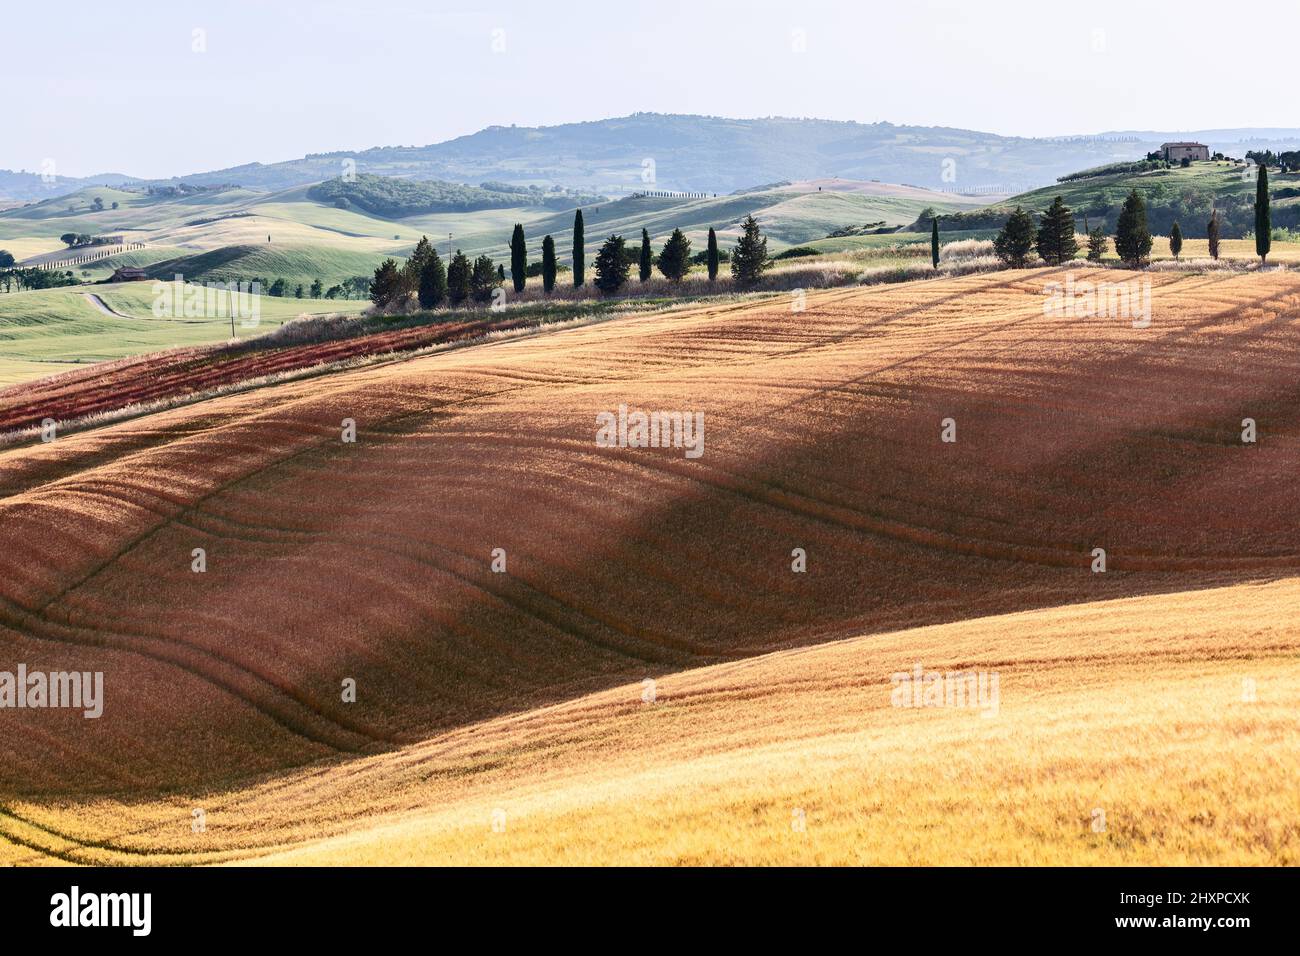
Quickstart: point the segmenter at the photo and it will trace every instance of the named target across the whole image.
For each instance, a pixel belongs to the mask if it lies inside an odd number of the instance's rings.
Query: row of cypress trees
[[[1042,214],[1037,229],[1030,214],[1018,205],[994,240],[994,252],[1002,262],[1016,268],[1027,266],[1031,251],[1035,250],[1042,259],[1050,264],[1057,265],[1074,258],[1078,250],[1073,215],[1061,197],[1056,197],[1050,207]]]
[[[1054,266],[1074,258],[1077,251],[1074,218],[1059,195],[1040,217],[1040,225],[1035,229],[1031,215],[1017,206],[994,241],[995,252],[1003,262],[1017,268],[1027,265],[1030,251],[1035,248],[1042,259]],[[1148,225],[1146,203],[1134,188],[1126,199],[1116,223],[1115,249],[1121,260],[1132,268],[1139,268],[1147,262],[1153,243]],[[1258,173],[1255,208],[1255,247],[1263,265],[1271,248],[1271,217],[1267,168],[1260,164]],[[1087,231],[1089,242],[1088,259],[1098,262],[1105,250],[1106,239],[1103,229],[1099,228]],[[1219,258],[1220,230],[1219,215],[1215,211],[1207,225],[1210,255],[1215,259]],[[1176,260],[1181,252],[1183,240],[1180,224],[1173,222],[1170,232],[1170,249]],[[932,259],[938,268],[938,225],[936,216],[932,238]]]
[[[393,258],[388,258],[377,268],[371,286],[370,298],[377,306],[384,307],[415,293],[422,308],[433,308],[445,302],[458,306],[469,300],[481,303],[490,302],[500,281],[498,269],[487,255],[481,255],[471,262],[459,249],[445,266],[435,247],[423,236],[405,263],[399,267]]]
[[[446,302],[454,306],[469,300],[488,303],[505,274],[484,254],[471,262],[459,249],[446,266],[427,237],[422,237],[409,259],[401,267],[390,257],[376,270],[370,299],[381,308],[415,293],[422,309],[433,309]],[[670,280],[678,283],[689,271],[691,242],[679,228],[673,231],[657,257],[652,251],[648,231],[643,227],[638,261],[640,282],[648,281],[655,266]],[[756,283],[770,263],[766,243],[752,214],[744,222],[741,236],[731,256],[731,271],[736,283],[745,287]],[[611,236],[602,246],[595,261],[595,285],[605,294],[613,294],[626,283],[630,267],[625,257],[623,236]],[[525,289],[528,268],[527,243],[522,224],[515,224],[510,241],[510,277],[516,294]],[[583,215],[580,209],[575,212],[572,251],[574,288],[586,283],[585,235]],[[549,234],[543,238],[541,270],[544,291],[549,294],[555,287],[558,269],[554,239]],[[715,229],[709,228],[705,259],[710,283],[718,278],[720,256]]]
[[[674,229],[657,256],[653,252],[648,231],[643,227],[637,259],[639,281],[648,281],[655,267],[672,282],[679,282],[690,269],[691,240],[679,229]],[[731,259],[733,277],[740,285],[753,285],[769,265],[766,243],[752,214],[744,222],[741,235]],[[595,272],[594,284],[604,293],[613,294],[626,283],[631,268],[626,256],[626,240],[621,236],[611,235],[602,245],[593,264]],[[524,291],[527,275],[527,245],[522,224],[515,224],[511,240],[511,276],[515,292]],[[585,228],[582,211],[575,211],[572,247],[572,279],[574,287],[581,287],[586,283]],[[555,284],[556,269],[553,238],[548,234],[543,240],[542,276],[544,291],[550,294]],[[715,230],[711,227],[708,232],[705,260],[709,281],[716,281],[719,272],[720,254]]]
[[[1031,214],[1017,205],[994,241],[994,252],[1002,262],[1014,268],[1023,268],[1028,265],[1030,254],[1034,251],[1049,265],[1059,265],[1074,259],[1078,251],[1073,213],[1059,195],[1041,215],[1039,224],[1036,228]],[[1152,238],[1148,229],[1145,203],[1134,189],[1125,202],[1117,221],[1115,241],[1116,252],[1125,262],[1136,266],[1145,261],[1152,247]],[[1088,259],[1098,262],[1106,248],[1106,238],[1101,226],[1088,230]]]

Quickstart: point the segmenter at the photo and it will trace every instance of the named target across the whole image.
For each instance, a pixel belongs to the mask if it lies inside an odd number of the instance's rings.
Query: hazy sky
[[[4,118],[0,127],[0,168],[38,170],[48,158],[64,176],[118,171],[141,176],[170,176],[255,161],[270,162],[322,151],[437,142],[494,124],[547,125],[648,111],[703,113],[743,117],[779,115],[965,127],[1007,134],[1054,135],[1128,129],[1300,126],[1300,110],[1292,70],[1300,2],[1246,3],[1126,0],[935,2],[653,0],[589,3],[578,0],[331,0],[327,2],[216,0],[140,0],[116,3],[66,1],[6,4],[0,58]],[[1260,76],[1253,43],[1272,44],[1271,75]]]

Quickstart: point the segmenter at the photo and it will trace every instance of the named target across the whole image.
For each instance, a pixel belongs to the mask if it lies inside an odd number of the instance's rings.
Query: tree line
[[[333,203],[337,208],[354,209],[386,218],[395,218],[428,213],[458,211],[467,212],[517,206],[526,203],[557,210],[602,200],[598,195],[555,187],[548,191],[536,186],[518,186],[490,181],[476,186],[435,180],[415,180],[355,172],[352,176],[331,179],[308,188],[307,197],[322,203]]]
[[[1075,258],[1078,248],[1074,215],[1059,195],[1040,216],[1036,227],[1032,214],[1019,206],[1014,209],[994,240],[994,251],[1000,261],[1014,269],[1028,266],[1032,251],[1050,265],[1059,265]],[[1115,251],[1123,263],[1131,268],[1141,268],[1147,264],[1154,241],[1148,223],[1146,202],[1134,188],[1125,201],[1117,220],[1114,238]],[[1256,252],[1264,265],[1271,248],[1272,230],[1267,166],[1261,164],[1258,169],[1254,207],[1254,233]],[[1106,253],[1110,240],[1102,226],[1090,229],[1085,218],[1088,261],[1099,262]],[[1210,256],[1219,259],[1222,226],[1218,210],[1213,209],[1206,227]],[[1182,228],[1176,219],[1169,229],[1170,252],[1178,260],[1183,246]],[[937,267],[938,217],[932,242]]]
[[[1246,158],[1253,160],[1261,166],[1279,166],[1282,173],[1300,171],[1300,151],[1295,150],[1276,152],[1269,150],[1252,150],[1246,152]]]
[[[8,251],[0,248],[0,284],[6,293],[13,291],[36,290],[75,285],[79,282],[71,270],[64,271],[31,267],[22,268],[16,267],[16,258]]]
[[[254,277],[250,282],[271,297],[321,298],[332,299],[366,299],[370,294],[372,280],[368,275],[348,278],[326,289],[321,279],[316,277],[308,286],[298,282],[293,288],[283,277],[272,280],[268,285],[262,277]]]
[[[593,261],[593,285],[604,295],[615,295],[627,285],[634,265],[641,283],[649,281],[655,269],[674,284],[682,281],[693,263],[705,264],[709,282],[715,282],[725,257],[735,284],[743,289],[755,286],[772,261],[757,221],[751,214],[743,221],[741,235],[729,254],[719,250],[715,229],[710,228],[704,253],[691,255],[691,240],[679,229],[674,229],[656,255],[647,230],[642,228],[639,247],[632,249],[621,235],[611,235],[602,243]],[[400,266],[394,258],[385,259],[376,270],[368,292],[372,302],[381,309],[401,304],[414,295],[422,309],[492,302],[507,278],[504,265],[497,265],[487,254],[471,260],[459,248],[446,264],[427,237],[422,237],[409,258]],[[529,278],[541,277],[543,291],[548,295],[555,290],[559,269],[554,238],[546,234],[541,243],[541,265],[529,264],[527,241],[522,223],[514,225],[510,241],[510,280],[515,294],[524,292]],[[571,278],[574,289],[583,287],[587,280],[584,221],[581,208],[575,211],[571,249]]]

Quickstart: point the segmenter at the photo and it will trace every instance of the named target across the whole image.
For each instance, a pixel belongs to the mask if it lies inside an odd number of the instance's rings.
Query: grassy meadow
[[[1130,192],[1136,190],[1146,201],[1151,231],[1167,234],[1173,221],[1178,221],[1184,236],[1204,236],[1212,209],[1217,208],[1228,227],[1222,233],[1243,235],[1253,227],[1253,204],[1256,190],[1255,169],[1224,162],[1207,161],[1137,173],[1115,172],[1052,184],[994,204],[1005,210],[1018,205],[1039,214],[1059,195],[1072,210],[1082,232],[1086,217],[1090,226],[1104,225],[1112,235],[1118,214]],[[1282,173],[1275,169],[1270,171],[1269,182],[1274,225],[1300,224],[1300,195],[1285,195],[1300,188],[1300,173]]]
[[[28,291],[0,295],[0,383],[9,384],[57,373],[70,367],[182,346],[219,343],[232,338],[229,317],[157,318],[153,317],[154,282],[138,282]],[[259,325],[249,328],[237,319],[233,336],[238,339],[260,335],[301,315],[361,311],[369,302],[280,298],[261,296]],[[109,307],[128,318],[103,314],[84,293],[98,294]]]

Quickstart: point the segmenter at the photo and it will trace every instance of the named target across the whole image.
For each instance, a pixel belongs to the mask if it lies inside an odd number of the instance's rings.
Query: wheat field
[[[0,863],[1295,863],[1298,854],[1297,747],[1300,467],[1300,278],[1287,274],[1106,273],[1110,281],[1150,282],[1152,318],[1044,315],[1044,289],[1066,270],[1046,269],[765,298],[644,315],[257,389],[0,452],[0,661],[104,673],[106,704],[98,721],[60,710],[0,710]],[[620,407],[704,414],[704,450],[600,447],[596,416]],[[998,708],[894,707],[891,676],[912,669],[997,675]]]

